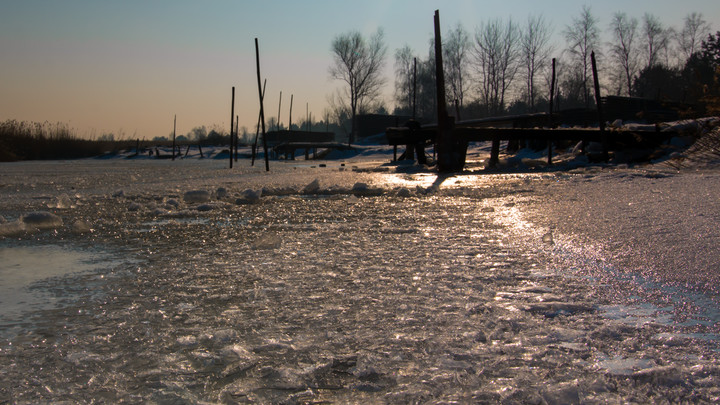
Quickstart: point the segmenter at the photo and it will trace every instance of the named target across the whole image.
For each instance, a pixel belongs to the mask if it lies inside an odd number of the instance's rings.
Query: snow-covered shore
[[[340,160],[272,162],[270,174],[242,159],[231,171],[223,160],[87,160],[71,162],[28,162],[3,165],[0,174],[4,239],[0,246],[13,253],[46,246],[73,252],[100,250],[110,258],[92,270],[35,282],[22,288],[62,298],[59,305],[29,313],[20,321],[3,318],[4,339],[0,344],[0,401],[17,402],[314,402],[428,402],[583,403],[713,402],[720,400],[720,367],[717,286],[718,182],[720,171],[715,165],[677,169],[666,164],[637,167],[595,165],[566,170],[528,170],[439,176],[418,166],[387,164],[392,153],[385,147]],[[470,159],[483,159],[485,148],[472,151]],[[508,157],[508,166],[521,159]]]

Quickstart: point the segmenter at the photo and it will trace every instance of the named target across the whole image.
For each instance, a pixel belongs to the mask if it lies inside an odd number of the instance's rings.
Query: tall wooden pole
[[[609,162],[609,157],[607,135],[605,131],[605,127],[604,116],[602,106],[598,73],[596,63],[595,54],[593,50],[591,53],[591,63],[592,67],[594,84],[595,96],[597,108],[599,123],[599,129],[601,133],[602,144],[603,152],[603,158],[605,162]]]
[[[234,114],[235,91],[234,85],[232,88],[231,107],[230,131],[230,137],[229,160],[229,168],[233,169],[233,148],[234,144],[233,142],[234,124],[235,112]]]
[[[172,153],[172,158],[173,162],[175,160],[176,144],[176,114],[174,117],[173,142]]]
[[[555,90],[556,72],[556,60],[554,57],[552,60],[552,72],[550,93],[549,114],[549,124],[550,128],[554,128],[553,112],[554,94]],[[548,140],[547,146],[548,150],[547,164],[552,166],[552,141]]]
[[[292,130],[292,115],[293,99],[294,95],[292,93],[291,96],[289,112],[289,124],[288,129],[291,130]]]
[[[442,45],[439,12],[437,9],[434,17],[436,85],[437,103],[438,129],[437,141],[438,163],[438,170],[441,172],[455,172],[463,170],[465,162],[465,156],[467,149],[467,143],[455,138],[453,131],[453,121],[449,116],[447,111],[445,87],[442,54]]]
[[[252,147],[252,153],[251,166],[254,166],[255,159],[258,140],[260,128],[260,122],[261,116],[259,112],[256,130],[256,134]],[[262,98],[264,98],[267,80],[265,79],[263,86],[262,94]]]
[[[282,91],[280,91],[279,102],[278,110],[277,123],[277,130],[280,131],[280,119],[281,109],[282,95]]]
[[[265,157],[265,161],[266,171],[269,171],[269,160],[267,143],[265,127],[264,110],[263,103],[263,92],[261,84],[261,74],[260,67],[259,50],[258,39],[255,37],[256,57],[257,74],[258,82],[258,88],[260,103],[260,118],[262,130],[263,142],[263,146]]]

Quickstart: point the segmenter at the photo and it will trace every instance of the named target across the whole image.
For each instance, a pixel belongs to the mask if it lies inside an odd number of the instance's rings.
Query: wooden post
[[[282,91],[280,91],[279,102],[278,109],[278,113],[276,127],[277,125],[277,130],[280,131],[280,119],[281,109],[282,95]]]
[[[289,112],[289,123],[288,130],[292,131],[292,115],[293,99],[294,95],[292,93],[291,95],[290,105]]]
[[[263,141],[263,145],[265,157],[265,161],[266,171],[269,171],[269,160],[267,142],[265,128],[264,110],[263,103],[263,95],[264,93],[261,86],[261,73],[260,68],[259,49],[258,40],[259,39],[255,38],[256,56],[256,61],[258,84],[258,88],[260,103],[260,118],[262,129]]]
[[[553,111],[554,96],[556,76],[556,60],[554,57],[552,60],[552,68],[551,87],[550,92],[549,115],[549,124],[550,128],[554,128]],[[548,139],[548,145],[547,143],[548,151],[547,164],[552,166],[552,141]]]
[[[232,88],[231,107],[230,131],[229,133],[230,135],[229,161],[229,168],[233,169],[233,145],[234,147],[233,140],[233,135],[234,131],[233,127],[235,115],[234,113],[235,91],[234,85]]]
[[[251,153],[252,157],[251,162],[251,166],[254,166],[254,163],[256,155],[257,144],[259,135],[260,127],[260,122],[261,116],[259,113],[256,131],[256,134],[252,148],[252,152]],[[266,87],[267,80],[265,79],[263,86],[262,96],[264,99],[264,95]]]
[[[455,137],[453,133],[453,121],[449,116],[447,112],[442,54],[442,45],[439,13],[436,9],[434,19],[436,78],[437,109],[438,121],[437,149],[438,153],[438,170],[441,172],[455,172],[463,170],[465,162],[465,157],[467,145]]]
[[[176,148],[176,114],[174,117],[174,122],[173,139],[172,154],[172,158],[173,162],[175,160]]]
[[[598,74],[596,63],[595,54],[593,50],[591,53],[591,60],[593,75],[595,94],[599,123],[599,129],[601,133],[602,144],[603,152],[603,158],[605,162],[609,162],[608,144],[607,135],[605,129],[605,125],[602,106]]]

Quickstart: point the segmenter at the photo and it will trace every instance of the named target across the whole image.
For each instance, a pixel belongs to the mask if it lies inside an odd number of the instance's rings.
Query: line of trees
[[[713,91],[717,93],[716,78],[720,78],[718,47],[720,32],[712,36],[710,25],[700,13],[688,13],[679,29],[666,26],[654,14],[646,13],[639,19],[622,12],[616,12],[604,27],[589,6],[583,6],[580,12],[561,32],[565,47],[560,48],[552,42],[554,27],[544,16],[532,15],[520,23],[511,18],[483,21],[471,34],[460,24],[451,27],[443,37],[443,60],[449,107],[461,119],[517,113],[547,111],[551,80],[550,63],[555,56],[557,77],[555,93],[558,108],[593,108],[594,102],[590,54],[595,51],[600,67],[604,95],[634,96],[709,105],[712,110]],[[381,29],[368,39],[355,31],[337,36],[330,47],[335,60],[329,71],[331,78],[343,81],[345,86],[329,98],[332,120],[344,124],[349,135],[355,133],[354,118],[357,114],[387,110],[380,96],[386,80],[381,74],[386,52]],[[434,81],[435,64],[434,47],[430,46],[426,58],[420,57],[407,45],[394,52],[394,114],[416,117],[425,122],[434,121],[436,112]]]

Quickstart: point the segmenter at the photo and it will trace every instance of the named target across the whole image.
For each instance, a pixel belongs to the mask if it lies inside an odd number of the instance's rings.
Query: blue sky
[[[258,110],[254,39],[259,39],[262,74],[267,79],[266,116],[277,116],[279,92],[283,91],[282,123],[288,123],[290,93],[294,95],[293,122],[299,121],[307,105],[314,116],[320,118],[327,104],[327,96],[342,84],[329,80],[328,69],[332,60],[330,45],[334,36],[354,30],[370,35],[382,26],[388,48],[386,102],[392,108],[393,70],[393,51],[407,44],[424,58],[433,34],[433,12],[439,8],[443,32],[460,22],[471,33],[482,22],[498,17],[523,21],[531,14],[542,15],[553,24],[556,37],[581,9],[583,2],[529,0],[497,2],[462,0],[366,0],[359,2],[320,0],[296,1],[237,1],[137,0],[113,1],[79,0],[5,0],[0,7],[0,53],[3,59],[0,77],[0,120],[11,119],[68,123],[82,135],[90,136],[110,132],[130,138],[164,136],[172,132],[173,115],[178,115],[178,133],[185,133],[197,125],[216,125],[229,130],[231,86],[236,86],[236,112],[240,117],[240,125],[254,131]],[[682,2],[666,0],[608,0],[591,8],[605,30],[613,13],[620,10],[639,18],[646,12],[654,13],[667,26],[681,27],[683,17],[693,11],[701,12],[714,30],[720,29],[720,3],[716,0],[686,0]]]

